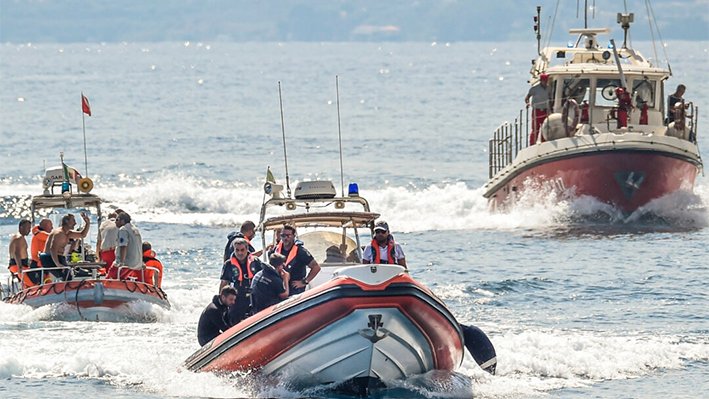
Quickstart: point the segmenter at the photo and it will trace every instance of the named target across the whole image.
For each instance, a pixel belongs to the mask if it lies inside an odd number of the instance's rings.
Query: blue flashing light
[[[359,196],[359,191],[357,183],[350,183],[349,186],[348,192],[348,196]]]
[[[62,193],[69,192],[70,190],[70,183],[68,182],[63,182],[61,186]]]
[[[607,47],[609,49],[613,49],[614,47],[612,43],[609,43]]]
[[[574,42],[570,41],[568,42],[567,43],[567,48],[573,48],[574,46]]]

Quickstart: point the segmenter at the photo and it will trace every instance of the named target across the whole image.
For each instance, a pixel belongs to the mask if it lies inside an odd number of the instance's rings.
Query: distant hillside
[[[534,40],[532,16],[536,14],[536,5],[542,5],[542,32],[546,32],[553,21],[555,38],[563,38],[570,27],[583,27],[583,11],[577,20],[576,0],[563,1],[556,20],[552,19],[557,1],[501,0],[492,1],[442,0],[275,0],[271,1],[245,0],[197,0],[163,1],[127,0],[116,1],[100,0],[0,0],[0,41],[18,43],[28,42],[217,41],[487,41]],[[653,5],[654,14],[660,25],[663,40],[709,40],[709,0],[684,0],[656,1]],[[624,10],[620,0],[594,0],[599,10],[589,23],[590,27],[615,26],[616,13]],[[628,10],[637,16],[632,33],[635,40],[650,40],[644,0],[627,0]]]

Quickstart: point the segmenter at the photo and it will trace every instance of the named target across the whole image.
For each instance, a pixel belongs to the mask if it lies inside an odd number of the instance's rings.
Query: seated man
[[[145,283],[152,284],[158,287],[161,287],[161,285],[163,274],[163,266],[161,262],[156,258],[156,253],[152,249],[152,245],[146,241],[142,243],[143,257],[143,262],[146,266],[145,275]],[[157,269],[158,271],[157,273],[153,270],[147,268],[150,267]]]
[[[85,238],[88,233],[90,226],[90,219],[86,213],[82,211],[81,216],[85,223],[84,227],[79,231],[72,230],[76,225],[75,216],[71,213],[64,215],[61,219],[61,226],[50,233],[45,246],[44,251],[39,257],[43,268],[54,268],[64,266],[68,264],[64,251],[71,240],[81,239]],[[64,269],[60,270],[51,270],[48,272],[57,278],[64,279],[69,279],[71,274],[71,269]]]
[[[253,279],[251,285],[251,305],[254,314],[266,308],[276,304],[285,299],[289,296],[289,281],[290,275],[284,268],[286,257],[280,254],[274,253],[269,258],[270,264],[264,264],[263,269],[256,274]]]
[[[236,298],[236,290],[230,286],[224,286],[221,290],[219,295],[215,295],[211,303],[205,308],[200,317],[198,324],[198,343],[203,346],[225,331],[230,327],[228,320],[229,307],[233,304]]]

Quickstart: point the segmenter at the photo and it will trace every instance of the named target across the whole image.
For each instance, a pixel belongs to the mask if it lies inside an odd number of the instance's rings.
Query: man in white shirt
[[[140,271],[143,269],[142,254],[142,238],[137,228],[131,224],[131,219],[130,215],[124,212],[117,215],[116,221],[116,225],[119,229],[117,242],[116,259],[114,266],[109,272],[108,278],[115,278],[119,267],[125,266],[129,269],[123,269],[120,275],[120,279],[126,279],[131,276],[135,277],[140,280],[141,275]]]
[[[368,247],[366,247],[363,256],[363,263],[368,264],[372,263],[379,264],[397,264],[407,269],[404,251],[399,244],[395,243],[393,237],[390,233],[387,222],[381,221],[376,224],[374,231],[375,236]]]
[[[108,215],[108,219],[99,226],[98,235],[97,246],[99,254],[99,259],[105,263],[107,267],[110,267],[114,262],[116,258],[116,250],[118,235],[118,228],[116,224],[117,213],[123,213],[122,209],[115,212],[113,212]]]

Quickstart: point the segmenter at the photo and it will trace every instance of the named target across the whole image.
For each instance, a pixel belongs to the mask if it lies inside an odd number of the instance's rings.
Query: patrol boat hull
[[[334,384],[342,389],[357,394],[366,394],[374,388],[385,386],[387,381],[400,379],[434,370],[456,370],[463,361],[464,339],[462,329],[446,306],[426,288],[406,274],[404,268],[393,265],[362,265],[340,269],[331,281],[256,314],[238,324],[216,338],[185,361],[188,370],[223,372],[258,370],[269,375],[283,375],[294,381],[308,385]]]
[[[489,181],[484,195],[499,209],[511,205],[519,194],[528,188],[540,188],[545,191],[552,190],[560,194],[572,193],[576,196],[589,195],[624,212],[631,213],[653,200],[679,190],[692,191],[697,174],[701,171],[702,164],[695,145],[688,141],[675,138],[632,133],[621,134],[607,134],[566,138],[540,144],[522,150],[514,161]]]
[[[76,279],[71,281],[50,283],[34,286],[19,292],[7,299],[7,303],[23,304],[36,308],[48,305],[66,305],[72,310],[76,310],[78,316],[84,320],[97,321],[120,321],[135,318],[136,314],[129,309],[132,304],[145,303],[158,306],[166,310],[170,310],[170,304],[165,293],[161,289],[149,284],[139,282],[116,280],[94,279]]]

